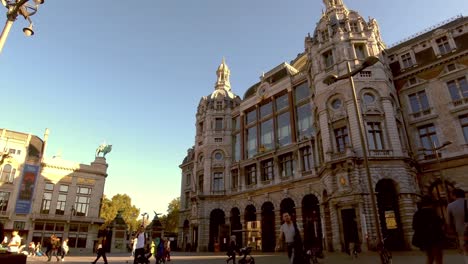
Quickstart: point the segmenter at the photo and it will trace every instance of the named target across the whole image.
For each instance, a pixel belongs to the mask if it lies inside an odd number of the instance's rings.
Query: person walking
[[[19,253],[19,248],[21,244],[21,238],[18,234],[18,230],[17,232],[16,230],[12,232],[12,235],[10,240],[7,246],[8,246],[8,251],[12,253]]]
[[[67,238],[63,240],[61,248],[61,260],[64,261],[65,254],[66,255],[67,255],[69,251],[68,240],[68,238]]]
[[[434,202],[430,196],[423,196],[417,210],[414,215],[412,224],[414,232],[412,243],[426,253],[427,260],[426,264],[443,264],[443,250],[442,250],[444,238],[443,221],[438,215],[433,206]]]
[[[145,243],[146,245],[145,237],[144,226],[142,225],[139,227],[134,239],[136,239],[135,247],[134,260],[134,264],[137,264],[140,258],[145,256]]]
[[[280,228],[280,233],[276,244],[276,248],[277,252],[284,241],[286,244],[288,257],[291,264],[303,264],[303,245],[299,230],[296,223],[292,221],[291,216],[289,212],[283,212],[282,217],[284,222]]]
[[[100,237],[102,238],[99,238],[97,246],[97,255],[96,259],[92,262],[90,263],[95,264],[96,264],[98,260],[102,257],[103,261],[104,259],[104,264],[108,264],[106,255],[105,248],[106,238],[104,237]]]
[[[51,249],[48,256],[48,260],[46,261],[50,262],[53,255],[54,256],[55,256],[58,262],[60,260],[59,255],[59,251],[61,246],[60,242],[60,238],[59,238],[54,234],[52,234],[51,237],[50,241],[51,245]]]
[[[468,209],[467,202],[465,198],[465,191],[461,189],[457,188],[452,191],[452,196],[456,199],[452,202],[447,205],[447,211],[449,219],[449,226],[451,231],[456,234],[458,243],[459,249],[462,254],[464,258],[464,263],[468,264],[468,246],[467,242],[465,238],[465,225],[468,225]]]
[[[236,236],[231,234],[230,241],[227,252],[228,259],[226,261],[228,264],[231,259],[233,262],[233,264],[236,264],[236,254],[240,254],[238,244],[237,246],[236,240]]]

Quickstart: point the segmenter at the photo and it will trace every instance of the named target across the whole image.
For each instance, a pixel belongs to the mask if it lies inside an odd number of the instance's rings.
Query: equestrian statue
[[[112,145],[109,145],[105,143],[101,144],[96,150],[96,157],[99,157],[99,154],[102,153],[103,153],[103,156],[101,157],[105,157],[105,155],[112,151]]]

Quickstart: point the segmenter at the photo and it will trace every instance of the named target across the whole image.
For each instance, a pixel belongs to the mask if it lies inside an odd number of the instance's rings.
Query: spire
[[[222,62],[219,66],[216,72],[217,76],[217,81],[215,87],[215,89],[224,89],[228,91],[231,89],[230,84],[229,75],[230,77],[230,71],[225,61],[224,55],[222,61]]]

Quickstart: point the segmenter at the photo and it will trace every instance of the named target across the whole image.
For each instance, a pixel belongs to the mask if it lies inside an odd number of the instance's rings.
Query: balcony
[[[393,151],[391,150],[369,150],[369,156],[372,157],[389,157],[393,156]]]

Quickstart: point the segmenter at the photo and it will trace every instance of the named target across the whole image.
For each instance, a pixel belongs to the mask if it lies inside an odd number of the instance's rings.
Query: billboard
[[[22,177],[19,186],[19,190],[18,197],[16,202],[15,213],[18,214],[26,214],[30,213],[32,202],[33,195],[36,182],[39,172],[39,165],[33,165],[25,164]]]

